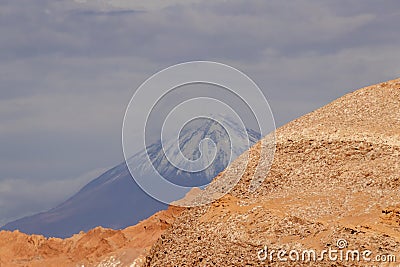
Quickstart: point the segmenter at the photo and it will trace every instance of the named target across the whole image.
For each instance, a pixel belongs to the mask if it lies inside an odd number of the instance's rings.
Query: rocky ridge
[[[86,233],[82,232],[66,239],[54,238],[46,238],[40,235],[27,235],[18,231],[0,231],[0,266],[58,266],[77,266],[81,267],[86,266],[96,266],[100,267],[111,266],[140,266],[144,261],[144,257],[152,245],[171,224],[182,210],[183,208],[171,207],[167,210],[158,212],[149,218],[135,225],[122,230],[115,230],[98,227],[91,230]]]

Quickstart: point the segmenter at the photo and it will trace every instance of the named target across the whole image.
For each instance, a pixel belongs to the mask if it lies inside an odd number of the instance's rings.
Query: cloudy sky
[[[270,103],[278,126],[306,113],[360,87],[398,77],[400,73],[400,2],[396,0],[329,1],[203,0],[152,0],[0,0],[0,225],[10,220],[50,208],[59,203],[104,170],[123,161],[121,142],[121,127],[125,109],[136,88],[149,76],[173,64],[194,60],[210,60],[228,64],[246,73],[260,86]]]

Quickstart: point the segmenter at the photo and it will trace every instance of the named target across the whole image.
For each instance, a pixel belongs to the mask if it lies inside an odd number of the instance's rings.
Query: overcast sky
[[[125,109],[136,88],[149,76],[173,64],[194,60],[210,60],[228,64],[246,73],[260,86],[270,103],[278,126],[328,103],[344,94],[364,86],[399,77],[400,69],[400,2],[367,0],[353,1],[319,1],[197,0],[149,0],[0,0],[0,225],[10,220],[50,208],[62,201],[103,171],[123,161],[121,142],[121,127]]]

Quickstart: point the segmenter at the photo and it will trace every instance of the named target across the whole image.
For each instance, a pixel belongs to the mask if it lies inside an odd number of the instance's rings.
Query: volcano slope
[[[259,164],[261,141],[250,149],[251,161],[238,184],[227,195],[210,205],[186,209],[175,222],[154,245],[146,259],[145,266],[288,266],[311,265],[328,266],[381,265],[383,261],[394,261],[393,254],[400,262],[400,79],[394,80],[360,89],[290,123],[276,131],[276,150],[271,170],[263,170],[265,179],[256,192],[250,193],[248,188],[256,167],[264,162],[263,155]],[[312,257],[302,257],[303,250],[314,250],[317,254],[315,263]],[[225,172],[242,164],[247,164],[244,157],[239,157]],[[330,258],[321,251],[330,249],[339,251]],[[264,261],[261,251],[267,245],[268,256]],[[282,262],[277,256],[277,251],[285,249],[286,254],[281,254]],[[294,253],[288,256],[292,249],[299,253],[299,257]],[[360,261],[354,251],[360,251]]]

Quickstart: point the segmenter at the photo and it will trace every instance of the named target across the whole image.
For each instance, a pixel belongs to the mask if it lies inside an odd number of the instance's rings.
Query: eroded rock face
[[[399,222],[400,188],[400,79],[361,89],[345,96],[324,107],[302,117],[277,130],[277,149],[271,170],[264,169],[265,180],[255,194],[248,191],[250,181],[258,164],[260,142],[250,150],[252,160],[240,182],[228,195],[208,206],[192,208],[182,213],[173,226],[155,244],[146,259],[146,266],[264,266],[329,265],[344,266],[357,265],[364,266],[368,263],[378,265],[376,256],[400,256],[400,226]],[[293,261],[286,256],[287,261],[280,261],[276,255],[261,261],[257,253],[266,246],[270,250],[301,251],[312,249],[318,253],[329,249],[344,253],[344,259],[331,260],[325,255],[324,259],[310,262],[298,260]],[[346,252],[356,250],[360,252],[371,251],[370,255],[364,259],[346,260]],[[236,168],[245,161],[240,157],[228,168]],[[386,257],[386,262],[394,259]]]
[[[42,236],[36,235],[27,235],[17,231],[12,232],[6,231],[0,231],[0,266],[108,266],[136,266],[143,262],[144,256],[151,246],[171,224],[182,210],[182,208],[170,207],[168,210],[159,212],[147,219],[134,226],[121,230],[113,230],[100,227],[93,229],[86,233],[82,232],[67,239],[51,238],[48,239]]]

